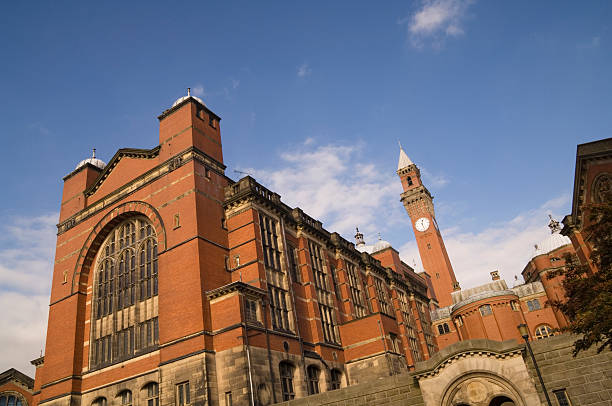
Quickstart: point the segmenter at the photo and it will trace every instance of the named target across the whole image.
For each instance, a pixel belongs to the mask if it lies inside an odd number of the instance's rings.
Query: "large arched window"
[[[552,337],[554,335],[552,327],[548,325],[541,325],[535,329],[535,335],[536,339],[543,339],[548,337]]]
[[[293,381],[294,373],[295,369],[292,364],[286,361],[284,361],[279,364],[279,369],[281,382],[283,401],[291,400],[295,398],[295,394],[294,390]]]
[[[24,404],[24,402],[20,396],[16,396],[12,394],[6,394],[6,393],[0,395],[0,406],[27,406],[27,403]]]
[[[139,302],[148,301],[158,295],[157,235],[150,221],[145,216],[136,216],[122,222],[110,232],[99,251],[95,267],[91,322],[92,326],[91,355],[90,359],[92,367],[100,367],[124,360],[157,347],[158,341],[157,300],[148,302],[143,306],[136,306]]]

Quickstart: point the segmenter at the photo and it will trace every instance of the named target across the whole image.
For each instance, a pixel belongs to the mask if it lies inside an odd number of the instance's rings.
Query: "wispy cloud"
[[[305,64],[300,65],[297,70],[297,76],[300,77],[304,77],[308,76],[312,73],[312,69],[310,67],[307,63],[303,63]]]
[[[232,89],[236,89],[238,88],[240,84],[240,80],[235,79],[231,79],[232,85]]]
[[[445,175],[440,173],[434,174],[428,171],[425,167],[420,168],[423,178],[423,182],[434,189],[438,189],[443,187],[447,185],[450,181]]]
[[[36,358],[44,345],[56,233],[55,224],[58,218],[57,213],[27,218],[21,217],[4,219],[5,224],[0,231],[0,303],[0,309],[9,310],[0,312],[0,371],[13,367],[27,373],[33,373],[33,367],[29,364],[30,360]]]
[[[43,135],[49,135],[51,132],[48,128],[39,123],[35,122],[36,123],[32,123],[28,124],[28,128],[36,131]]]
[[[516,274],[522,282],[520,274],[534,252],[534,245],[539,243],[550,235],[550,231],[547,226],[549,213],[560,220],[569,204],[570,194],[565,194],[544,203],[540,206],[494,224],[490,224],[481,231],[477,232],[468,231],[455,226],[441,230],[455,273],[463,288],[473,287],[490,281],[489,271],[499,270],[503,278],[511,285]],[[422,270],[416,242],[412,241],[400,247],[400,256],[411,265],[414,259]]]
[[[466,12],[473,0],[423,0],[416,11],[399,22],[407,24],[408,34],[409,39],[412,45],[419,48],[424,46],[427,41],[430,41],[434,47],[439,47],[447,36],[455,37],[464,34],[463,22],[465,18]]]
[[[191,90],[192,94],[199,97],[204,97],[206,94],[204,87],[200,84],[198,84]]]
[[[383,173],[373,163],[357,159],[365,145],[348,145],[332,144],[320,145],[312,138],[307,138],[302,144],[290,148],[291,152],[280,153],[281,168],[275,169],[245,169],[244,172],[252,173],[259,181],[282,196],[283,201],[294,207],[298,206],[311,216],[323,221],[328,230],[338,232],[351,239],[356,225],[366,233],[373,233],[386,229],[383,219],[397,218],[401,216],[403,208],[399,205],[388,204],[396,200],[401,192],[401,186],[394,173]]]

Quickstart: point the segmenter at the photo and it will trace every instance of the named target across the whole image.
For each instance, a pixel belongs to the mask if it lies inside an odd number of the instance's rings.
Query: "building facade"
[[[235,181],[225,175],[219,117],[199,99],[187,94],[160,115],[159,145],[152,149],[120,149],[107,164],[94,157],[82,161],[64,180],[53,275],[45,356],[35,359],[36,375],[31,403],[50,406],[165,405],[264,405],[293,400],[419,369],[441,349],[480,339],[501,341],[521,339],[515,325],[527,323],[534,339],[549,337],[565,320],[545,304],[549,294],[561,295],[557,284],[540,277],[555,266],[553,258],[565,245],[535,256],[525,269],[526,284],[510,288],[493,272],[492,283],[461,291],[436,220],[432,197],[420,177],[420,171],[401,148],[397,173],[404,189],[401,199],[412,222],[425,271],[419,273],[403,262],[391,244],[381,240],[368,246],[358,229],[353,243],[330,231],[299,208],[286,205],[279,196],[248,176]]]

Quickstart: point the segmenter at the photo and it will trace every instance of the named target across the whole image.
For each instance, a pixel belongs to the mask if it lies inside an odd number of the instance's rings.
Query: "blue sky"
[[[12,366],[32,374],[28,361],[37,356],[43,344],[56,223],[63,177],[95,147],[105,162],[122,147],[154,148],[158,137],[158,115],[190,87],[220,116],[227,175],[240,178],[236,170],[250,173],[288,202],[323,220],[326,226],[350,239],[357,224],[371,243],[380,234],[398,248],[406,262],[419,262],[410,225],[399,201],[400,186],[395,174],[399,139],[410,157],[421,167],[426,183],[434,195],[437,213],[458,278],[466,288],[487,280],[489,271],[498,268],[509,283],[530,257],[533,244],[545,237],[548,212],[560,218],[570,210],[576,144],[609,137],[612,132],[611,36],[612,6],[607,2],[421,0],[384,3],[384,8],[368,2],[301,3],[211,2],[101,2],[5,3],[0,6],[0,118],[3,124],[0,160],[4,197],[0,206],[0,308],[18,309],[17,315],[0,314],[0,371]]]

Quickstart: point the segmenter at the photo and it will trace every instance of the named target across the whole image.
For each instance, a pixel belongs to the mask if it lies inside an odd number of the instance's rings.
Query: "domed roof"
[[[561,226],[560,228],[559,222],[555,220],[549,214],[550,220],[549,226],[552,234],[535,246],[535,251],[532,257],[533,258],[540,255],[547,254],[563,246],[571,244],[571,240],[566,236],[561,235],[560,232]]]
[[[94,148],[92,153],[92,157],[83,160],[79,162],[75,169],[76,170],[86,165],[86,164],[90,164],[100,169],[104,169],[106,165],[102,160],[96,158],[95,155],[95,148]]]
[[[177,99],[172,105],[172,107],[174,107],[182,102],[187,99],[191,98],[197,101],[203,105],[206,106],[202,99],[198,98],[200,97],[192,96],[190,93],[190,88],[188,88],[188,92],[186,96],[183,96]]]
[[[391,244],[387,241],[380,239],[374,244],[372,251],[373,252],[377,252],[387,248],[391,247]]]

